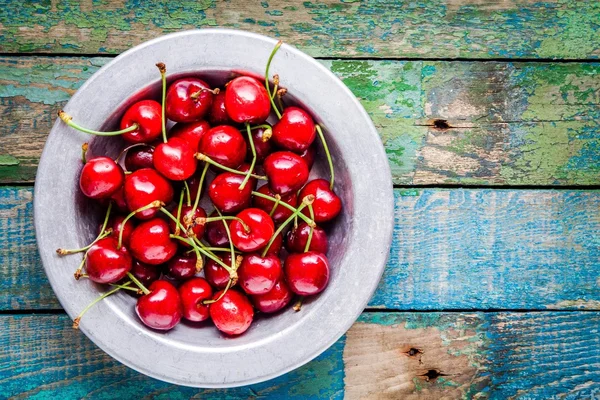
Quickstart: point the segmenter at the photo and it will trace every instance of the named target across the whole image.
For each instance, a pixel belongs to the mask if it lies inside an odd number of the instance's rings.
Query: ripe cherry
[[[147,264],[156,265],[164,263],[170,260],[177,253],[177,243],[170,238],[169,226],[165,220],[157,218],[142,222],[135,228],[131,235],[129,249],[132,255],[138,260]]]
[[[270,154],[264,161],[264,166],[265,172],[269,180],[269,185],[273,192],[283,195],[296,191],[302,187],[308,179],[309,171],[305,162],[300,156],[288,151],[282,151]]]
[[[200,141],[203,135],[210,130],[210,125],[205,121],[196,121],[198,122],[184,123],[179,123],[174,126],[170,129],[169,136],[171,138],[177,137],[186,141],[193,150],[194,152],[198,151]]]
[[[166,204],[172,201],[173,195],[173,189],[170,183],[156,171],[148,168],[144,168],[136,171],[131,174],[126,176],[124,187],[125,198],[127,202],[130,212],[134,211],[151,203],[158,200]],[[157,208],[151,208],[134,214],[139,219],[149,219],[155,216],[157,212]]]
[[[123,134],[123,139],[131,143],[149,143],[158,138],[162,132],[162,108],[161,104],[153,100],[143,100],[134,104],[126,111],[121,120],[120,125],[120,129],[125,129],[137,123],[138,129],[133,131]]]
[[[255,295],[268,293],[274,287],[282,274],[282,267],[279,258],[275,255],[268,255],[262,258],[260,254],[253,253],[245,256],[238,271],[239,283],[242,289],[248,294]]]
[[[210,299],[213,295],[213,290],[207,281],[202,278],[193,278],[183,283],[179,288],[179,293],[181,298],[183,309],[183,317],[188,320],[194,322],[200,322],[206,320],[210,317],[209,305],[204,305],[202,301]]]
[[[242,189],[239,188],[244,179],[244,175],[235,174],[228,171],[216,176],[209,186],[208,195],[213,203],[221,212],[230,213],[237,212],[250,205],[253,186],[252,184],[248,184]]]
[[[121,167],[117,164],[110,157],[96,157],[87,161],[81,172],[80,179],[80,188],[84,195],[93,199],[101,199],[108,198],[121,188],[125,179],[124,173]]]
[[[192,278],[196,273],[196,265],[197,259],[196,254],[192,253],[178,255],[170,259],[167,264],[166,271],[169,278],[177,280],[184,280]]]
[[[210,315],[217,329],[229,335],[238,335],[244,333],[250,326],[253,320],[254,312],[252,305],[245,295],[235,290],[228,290],[221,299],[210,305]],[[218,292],[214,294],[213,299],[218,299],[223,292]]]
[[[107,237],[99,240],[91,246],[87,253],[86,264],[86,271],[90,280],[99,283],[115,283],[122,279],[130,270],[132,266],[132,260],[130,255],[123,251],[117,249],[118,242],[113,237]]]
[[[271,213],[275,204],[273,201],[256,196],[253,196],[253,205],[270,214],[274,222],[277,224],[281,223],[294,213],[284,206],[278,205],[277,206],[272,214]],[[281,197],[281,202],[284,202],[294,207],[298,205],[296,192],[291,192]],[[271,190],[268,184],[266,184],[258,188],[257,192],[273,197],[275,197],[277,194]]]
[[[273,148],[272,141],[268,139],[270,135],[271,130],[263,127],[251,130],[252,141],[253,141],[256,153],[257,161],[259,163],[263,162],[266,157],[271,153]],[[252,160],[253,154],[252,154],[249,142],[247,146],[246,160]],[[266,136],[265,132],[269,132]]]
[[[303,198],[308,195],[315,195],[315,200],[312,205],[314,213],[314,220],[317,222],[326,222],[336,217],[340,212],[342,207],[342,203],[340,199],[330,188],[330,183],[323,179],[315,179],[306,184],[306,185],[300,192],[299,197]],[[308,208],[302,211],[305,215],[309,215]]]
[[[273,134],[272,138],[276,144],[280,147],[294,152],[301,153],[308,149],[315,139],[316,135],[315,125],[311,116],[305,111],[297,107],[287,107],[284,111],[281,118],[273,127]]]
[[[237,214],[237,218],[241,219],[245,223],[246,227],[238,220],[232,220],[230,224],[231,240],[238,249],[245,252],[251,252],[256,251],[264,247],[270,240],[274,233],[274,223],[267,213],[260,209],[256,208],[248,208]]]
[[[313,295],[319,293],[326,287],[329,280],[329,265],[327,257],[323,254],[310,251],[298,254],[290,254],[284,264],[284,268],[288,285],[293,292],[300,295]]]
[[[157,280],[148,287],[150,293],[142,296],[138,299],[135,309],[138,316],[145,325],[151,328],[159,330],[169,330],[179,323],[183,314],[183,309],[178,291],[172,284],[164,280]]]
[[[153,265],[145,264],[139,261],[134,260],[132,265],[131,274],[135,276],[143,285],[147,287],[160,278],[161,273],[159,267]]]
[[[154,166],[162,175],[171,180],[184,180],[192,176],[196,170],[197,165],[197,161],[195,157],[196,149],[191,147],[187,141],[181,138],[173,137],[166,142],[158,145],[154,152]]]
[[[225,95],[225,102],[226,110],[230,118],[234,121],[240,123],[260,124],[266,120],[270,114],[271,108],[270,100],[264,85],[256,79],[248,76],[241,76],[230,81],[226,88]]]
[[[213,260],[208,257],[206,263],[203,269],[205,276],[206,280],[214,287],[218,289],[222,289],[226,287],[229,280],[230,276],[229,272],[219,264]],[[231,263],[231,257],[230,253],[226,253],[221,257],[218,258],[230,267]]]
[[[144,168],[154,168],[153,159],[154,148],[151,146],[138,146],[140,147],[135,147],[128,150],[125,159],[125,167],[127,170],[132,172]]]
[[[126,212],[128,211],[128,207],[125,199],[124,192],[124,186],[121,186],[119,189],[110,196],[110,199],[118,211],[122,212]]]
[[[166,115],[168,119],[177,122],[192,122],[201,119],[209,110],[212,104],[213,96],[213,92],[205,81],[195,78],[184,78],[176,81],[169,86],[166,95]]]
[[[116,215],[110,219],[107,226],[112,228],[112,232],[111,235],[114,239],[118,240],[121,230],[123,230],[122,239],[122,243],[126,246],[128,246],[131,234],[135,227],[134,221],[131,219],[127,220],[123,226],[123,222],[126,218],[121,215]]]
[[[207,242],[212,246],[219,247],[223,247],[229,245],[229,241],[225,227],[223,221],[212,221],[205,224],[205,230],[204,237]],[[214,212],[208,217],[218,217],[218,213]]]
[[[204,234],[206,224],[196,220],[206,218],[206,213],[203,208],[199,206],[194,210],[192,206],[185,205],[181,207],[181,212],[179,220],[181,224],[187,230],[184,232],[179,232],[179,236],[186,238],[188,238],[188,231],[191,229],[197,239],[201,239]],[[173,220],[169,219],[169,224],[171,232],[175,233],[177,226]],[[177,211],[176,209],[171,212],[176,217]],[[185,242],[181,242],[184,246],[189,247]]]
[[[268,293],[251,296],[255,308],[264,313],[273,313],[282,309],[289,304],[293,296],[293,294],[283,279],[280,279]]]
[[[283,240],[283,236],[281,233],[276,236],[274,240],[271,244],[267,252],[267,255],[273,255],[278,256],[280,252],[282,245]]]
[[[238,168],[243,162],[246,155],[246,143],[239,130],[231,126],[221,125],[213,128],[203,135],[200,141],[198,149],[199,152],[209,157],[213,160],[229,168]]]
[[[233,123],[226,111],[225,102],[225,92],[221,91],[213,97],[213,101],[208,118],[209,122],[214,126],[219,125],[229,125]]]
[[[311,228],[307,223],[301,222],[297,228],[293,228],[287,233],[286,242],[286,246],[289,252],[296,253],[303,253],[310,233]],[[317,226],[313,229],[313,233],[309,247],[309,251],[326,254],[328,247],[328,239],[324,230]]]
[[[299,153],[299,155],[305,162],[310,172],[314,163],[315,158],[316,154],[316,150],[315,145],[311,145],[305,150],[301,153]]]

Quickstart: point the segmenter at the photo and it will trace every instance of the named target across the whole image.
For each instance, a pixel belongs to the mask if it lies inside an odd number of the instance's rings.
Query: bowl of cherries
[[[43,265],[57,297],[77,328],[111,356],[142,373],[177,384],[199,387],[231,387],[264,381],[301,366],[327,349],[345,333],[368,303],[382,275],[390,245],[393,223],[393,196],[390,171],[383,146],[369,116],[349,90],[325,66],[291,46],[260,35],[234,30],[197,30],[172,34],[144,43],[120,55],[93,75],[59,113],[44,149],[36,179],[34,201],[36,234]]]

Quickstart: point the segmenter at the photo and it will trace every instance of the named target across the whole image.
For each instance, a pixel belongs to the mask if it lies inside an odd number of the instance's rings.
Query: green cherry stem
[[[87,142],[82,144],[81,149],[82,153],[81,154],[82,161],[84,165],[87,163],[87,158],[86,156],[88,149],[89,146]]]
[[[86,250],[82,259],[82,260],[79,265],[74,274],[74,278],[77,280],[78,280],[83,276],[82,271],[84,266],[87,259],[87,256],[88,254]]]
[[[244,188],[251,176],[253,171],[256,164],[257,158],[256,151],[249,123],[246,123],[246,127],[248,139],[250,144],[251,151],[253,156],[249,169],[244,179],[240,185],[239,188],[240,190],[244,189]]]
[[[311,226],[310,229],[306,244],[304,250],[304,252],[308,252],[310,247],[311,242],[313,235],[314,230],[314,226]],[[312,220],[313,219],[314,221],[314,211],[311,203],[309,206],[308,204],[309,212]]]
[[[188,207],[191,206],[191,195],[188,183],[186,182],[188,181],[183,181],[184,183],[184,190],[186,191],[187,197],[187,205]]]
[[[178,240],[182,242],[188,243],[196,253],[196,272],[200,272],[203,268],[203,264],[199,249],[191,238],[186,238],[179,236],[175,234],[170,234],[170,238]]]
[[[135,292],[139,294],[140,294],[144,293],[138,288],[128,286],[124,286],[127,285],[132,282],[130,281],[129,281],[122,285],[114,284],[110,284],[111,287],[116,287],[122,289],[131,291]]]
[[[276,198],[253,190],[252,195],[269,200],[273,202],[277,202]],[[279,202],[278,204],[284,207],[293,212],[297,211],[297,208],[294,207],[283,201],[284,202]],[[307,224],[311,225],[315,224],[313,223],[315,222],[308,217],[303,214],[298,214],[299,217],[304,220]]]
[[[79,328],[80,321],[83,315],[91,308],[100,301],[122,289],[132,281],[129,281],[123,285],[119,285],[117,286],[113,289],[105,293],[98,297],[82,310],[79,314],[74,320],[73,322],[73,326],[74,330]]]
[[[127,272],[127,275],[140,290],[146,295],[150,293],[150,291],[134,276],[131,272]]]
[[[307,195],[302,201],[302,203],[291,216],[282,223],[274,233],[269,241],[267,245],[260,256],[264,258],[267,254],[270,248],[270,247],[277,237],[289,223],[293,220],[296,215],[300,214],[303,208],[313,203],[315,199],[313,195]],[[311,226],[314,226],[314,222],[313,222]]]
[[[199,160],[207,162],[207,163],[215,166],[228,172],[241,175],[246,175],[247,173],[227,167],[213,160],[209,157],[207,155],[200,153],[196,153],[195,157]],[[265,176],[251,174],[251,177],[253,177],[260,180],[267,180],[269,179]]]
[[[272,217],[276,209],[280,203],[281,199],[281,196],[278,194],[277,194],[273,197],[277,200],[274,203],[272,208],[269,214],[269,216],[271,216]]]
[[[203,169],[198,186],[198,188],[191,214],[194,215],[196,210],[198,207],[201,196],[202,188],[203,184],[207,171],[209,167],[209,163],[206,163]]]
[[[159,70],[161,75],[162,87],[162,132],[163,142],[165,143],[167,142],[166,121],[166,85],[167,87],[166,80],[166,64],[160,62],[155,65]]]
[[[177,213],[177,220],[181,220],[181,213],[183,202],[184,195],[184,191],[182,190],[180,195],[180,199],[178,204]],[[175,234],[175,235],[179,235],[180,231],[180,229],[179,225],[176,225]]]
[[[139,208],[135,210],[129,214],[125,217],[121,224],[124,227],[129,219],[133,217],[136,214],[151,208],[158,208],[163,206],[162,202],[158,200],[155,200],[147,205]],[[122,240],[124,229],[121,229],[119,233],[118,244],[117,249],[120,249],[122,246]]]
[[[271,95],[271,92],[269,80],[269,71],[270,65],[274,56],[279,49],[283,43],[282,41],[278,41],[271,53],[267,62],[265,72],[265,85],[272,107],[280,120],[281,118],[281,114],[276,105]]]
[[[112,209],[112,202],[110,202],[106,212],[100,232],[94,240],[94,241],[87,246],[80,249],[76,249],[72,250],[60,248],[56,250],[57,254],[62,255],[72,254],[87,250],[95,243],[99,240],[109,235],[104,235]],[[112,229],[111,232],[112,234]]]
[[[121,135],[125,133],[133,132],[139,128],[138,124],[134,124],[131,126],[122,130],[105,132],[88,129],[81,126],[77,124],[72,121],[72,117],[62,110],[61,109],[58,113],[59,118],[65,123],[72,128],[85,133],[94,135],[99,136],[114,136]]]
[[[213,299],[207,300],[202,301],[202,304],[205,305],[215,303],[221,300],[230,288],[232,285],[233,279],[230,278],[227,283],[226,286],[220,295],[217,299]]]
[[[293,306],[292,309],[296,312],[302,311],[301,310],[301,309],[304,298],[303,296],[300,296]]]
[[[333,190],[334,184],[334,169],[331,155],[326,141],[323,133],[321,128],[317,123],[316,128],[326,154],[330,170],[330,189]]]

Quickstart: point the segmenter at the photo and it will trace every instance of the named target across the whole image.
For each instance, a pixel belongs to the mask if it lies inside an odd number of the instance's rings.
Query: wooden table
[[[600,193],[600,62],[600,3],[596,1],[553,0],[549,1],[419,0],[409,2],[361,1],[160,1],[51,1],[29,2],[2,0],[0,4],[0,138],[0,385],[0,398],[142,398],[256,398],[470,398],[579,399],[600,398]],[[347,84],[371,115],[381,135],[392,167],[396,198],[394,241],[385,275],[365,314],[342,339],[311,363],[273,381],[232,390],[198,390],[170,385],[138,374],[105,355],[80,332],[72,330],[43,273],[34,238],[32,207],[33,182],[40,153],[57,111],[85,80],[115,55],[147,39],[182,29],[215,26],[240,28],[278,37],[318,58]]]

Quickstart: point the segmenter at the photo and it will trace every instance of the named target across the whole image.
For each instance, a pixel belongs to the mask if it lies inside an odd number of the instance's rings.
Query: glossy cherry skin
[[[192,278],[196,273],[196,267],[197,257],[194,252],[187,254],[181,254],[176,256],[172,258],[168,261],[166,269],[168,277],[177,280],[184,280]]]
[[[290,253],[303,253],[311,228],[306,222],[299,223],[297,228],[294,228],[288,231],[286,239],[286,247]],[[328,239],[324,230],[316,225],[313,231],[311,242],[308,250],[320,253],[326,254],[328,249]]]
[[[205,305],[201,302],[205,300],[211,299],[213,295],[213,290],[207,281],[202,278],[193,278],[183,283],[179,288],[179,293],[181,298],[183,309],[183,317],[188,320],[194,322],[200,322],[210,318],[209,305]]]
[[[251,296],[255,308],[264,313],[274,313],[284,308],[292,300],[293,294],[283,279],[280,279],[268,293]]]
[[[305,111],[297,107],[287,107],[284,111],[281,118],[273,127],[273,133],[272,138],[275,144],[280,147],[297,153],[301,153],[308,149],[315,139],[316,135],[315,125],[311,116]]]
[[[118,242],[113,237],[107,237],[98,241],[88,249],[85,266],[86,272],[90,280],[99,283],[114,283],[120,280],[131,270],[132,264],[132,259],[130,255],[123,251],[117,249]]]
[[[299,155],[305,162],[310,172],[314,163],[315,158],[316,154],[316,149],[314,145],[311,145],[305,150],[301,153],[299,153]]]
[[[201,119],[209,110],[212,104],[213,96],[212,91],[206,82],[196,78],[184,78],[176,81],[169,86],[166,95],[166,115],[168,119],[177,122],[192,122]],[[191,97],[198,92],[200,92],[197,98]]]
[[[229,125],[233,123],[226,111],[225,100],[225,91],[221,91],[213,97],[213,101],[208,118],[210,124],[214,126],[219,125]]]
[[[207,223],[204,227],[205,229],[204,237],[207,242],[212,246],[217,247],[225,247],[229,245],[229,241],[225,227],[222,221],[215,221]],[[208,217],[218,217],[218,213],[214,212]]]
[[[181,299],[178,290],[170,283],[164,280],[157,280],[148,287],[151,293],[141,296],[138,300],[135,309],[138,316],[145,325],[153,329],[162,330],[167,330],[171,329],[178,324],[182,317],[183,313],[183,309]]]
[[[93,199],[103,199],[111,197],[116,191],[120,189],[124,182],[125,176],[121,167],[117,164],[111,158],[102,156],[93,158],[87,161],[82,170],[80,176],[80,188],[84,195]]]
[[[154,152],[153,160],[155,169],[168,179],[178,181],[184,180],[190,177],[195,173],[197,165],[197,161],[195,157],[196,149],[193,149],[187,141],[181,138],[175,137],[168,139],[167,143],[162,143],[157,146]]]
[[[123,230],[122,239],[122,244],[128,247],[131,234],[135,228],[135,224],[133,219],[129,219],[123,226],[123,222],[126,217],[121,215],[117,215],[111,218],[106,226],[112,228],[111,236],[118,241],[121,230]]]
[[[263,165],[269,181],[269,185],[272,191],[281,195],[287,194],[291,192],[295,192],[304,186],[308,179],[309,173],[308,167],[303,159],[294,153],[287,151],[271,153],[265,160]]]
[[[115,207],[117,211],[124,212],[128,212],[128,209],[124,194],[124,186],[121,186],[116,192],[111,195],[110,199]]]
[[[271,216],[276,225],[281,223],[291,216],[293,212],[287,208],[281,205],[277,205],[274,212]],[[275,204],[273,201],[256,196],[253,196],[253,205],[270,214]],[[284,202],[296,208],[298,204],[296,192],[291,192],[281,197],[281,202]],[[258,188],[257,192],[273,197],[277,194],[271,190],[268,184],[266,184]]]
[[[282,246],[283,240],[283,236],[280,232],[280,234],[278,234],[273,242],[267,251],[268,256],[269,255],[273,255],[278,256],[280,252]]]
[[[238,270],[239,282],[240,287],[248,294],[253,295],[264,294],[270,291],[275,285],[282,275],[282,268],[281,263],[278,257],[274,255],[268,255],[263,258],[260,254],[254,253],[245,256]]]
[[[149,204],[154,201],[159,200],[166,204],[170,203],[173,198],[173,189],[170,183],[166,179],[153,169],[145,168],[136,171],[126,176],[125,180],[124,189],[125,198],[129,208],[130,212],[134,211]],[[155,216],[158,211],[155,207],[134,214],[136,218],[146,220]]]
[[[185,140],[193,151],[197,152],[199,147],[199,143],[203,135],[210,130],[210,125],[205,121],[196,121],[198,122],[184,123],[179,123],[174,126],[171,129],[169,133],[169,137],[172,138],[176,137]]]
[[[342,203],[340,199],[329,187],[330,183],[326,180],[322,179],[315,179],[306,184],[306,186],[300,191],[299,198],[302,199],[308,195],[313,195],[315,199],[312,205],[314,213],[314,220],[317,222],[326,222],[336,217],[340,212],[342,207]],[[302,212],[308,216],[309,212],[308,208]]]
[[[254,312],[252,305],[245,295],[235,290],[229,289],[220,300],[214,303],[210,304],[210,315],[215,325],[220,331],[229,335],[238,335],[244,333],[250,326],[253,320]],[[218,299],[222,292],[218,292],[213,295],[213,299]]]
[[[221,212],[232,213],[242,210],[250,205],[253,187],[251,183],[246,184],[244,188],[240,190],[240,186],[244,179],[243,175],[226,172],[216,176],[209,186],[208,191],[208,195],[213,203]]]
[[[128,171],[132,172],[144,168],[154,168],[153,160],[154,148],[150,146],[138,146],[140,147],[135,147],[127,151],[125,158],[125,167]]]
[[[199,144],[198,151],[224,166],[235,169],[243,163],[246,155],[246,143],[239,130],[231,126],[225,125],[221,125],[212,128],[202,136]]]
[[[254,145],[256,153],[258,163],[262,163],[267,156],[272,152],[273,146],[273,141],[270,139],[263,142],[263,136],[266,129],[264,128],[259,128],[251,130],[251,135]],[[251,162],[253,156],[250,145],[248,142],[247,148],[247,152],[246,159]]]
[[[139,125],[137,129],[131,132],[126,133],[122,135],[123,139],[131,143],[150,143],[162,134],[162,108],[161,104],[153,100],[142,100],[132,105],[124,114],[120,122],[120,129],[125,129],[135,124]]]
[[[196,238],[201,239],[204,233],[205,227],[206,224],[196,222],[197,217],[201,219],[206,218],[206,213],[203,208],[199,206],[193,211],[193,206],[182,205],[181,212],[179,220],[181,225],[187,230],[185,231],[180,230],[179,235],[180,236],[188,239],[188,230],[191,228]],[[168,222],[171,230],[175,234],[177,226],[173,220],[169,218]],[[175,216],[177,216],[177,208],[176,208],[170,212]],[[179,242],[186,247],[192,247],[183,242]]]
[[[145,264],[139,261],[135,260],[133,262],[132,268],[130,272],[146,287],[147,287],[160,278],[161,274],[159,267],[152,265]]]
[[[162,219],[156,218],[140,223],[134,230],[131,235],[129,249],[134,258],[142,262],[152,265],[156,265],[164,263],[168,261],[176,254],[178,246],[175,241],[170,238],[170,231],[167,222]]]
[[[330,269],[327,257],[323,254],[310,251],[305,253],[297,253],[289,255],[284,264],[284,269],[288,285],[293,292],[300,295],[313,295],[318,293],[325,289],[329,280]]]
[[[205,265],[203,269],[206,279],[214,288],[221,289],[225,288],[230,278],[229,272],[219,264],[213,260],[207,257]],[[225,253],[222,257],[219,257],[226,265],[231,266],[231,257],[230,253]]]
[[[231,234],[231,240],[238,249],[245,252],[254,252],[264,247],[270,240],[274,233],[274,223],[267,213],[260,209],[256,208],[247,208],[236,215],[246,224],[250,232],[247,232],[242,224],[237,220],[232,220],[229,226]]]
[[[240,123],[260,124],[266,120],[270,114],[271,108],[270,100],[264,85],[256,79],[248,76],[241,76],[230,81],[226,88],[225,95],[225,104],[226,110],[230,118],[234,121]]]

